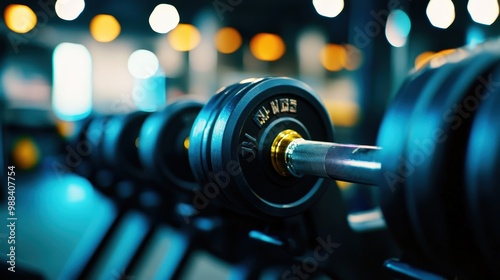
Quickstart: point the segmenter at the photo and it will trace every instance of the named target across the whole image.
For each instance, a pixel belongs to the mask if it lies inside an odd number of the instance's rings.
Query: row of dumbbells
[[[196,214],[243,218],[260,226],[273,224],[305,213],[319,204],[333,184],[328,178],[381,186],[381,206],[388,226],[403,251],[403,261],[443,276],[465,278],[498,276],[499,240],[498,203],[499,189],[495,174],[499,169],[500,148],[497,107],[500,103],[498,84],[498,43],[492,43],[470,50],[459,50],[445,58],[431,60],[428,66],[408,77],[385,116],[378,138],[378,146],[350,145],[333,143],[334,132],[328,113],[312,90],[301,82],[286,78],[251,79],[223,88],[205,105],[189,101],[172,104],[163,111],[151,114],[139,113],[93,121],[87,128],[87,141],[96,143],[98,159],[92,162],[94,181],[104,190],[110,181],[98,166],[104,161],[114,175],[142,183],[141,187],[150,186],[164,198],[176,196]],[[394,270],[421,271],[389,261],[385,265]],[[323,211],[342,212],[336,204]],[[100,132],[91,137],[94,125]],[[281,226],[281,233],[286,232],[287,226]],[[330,204],[339,199],[335,194]]]
[[[191,170],[187,154],[191,144],[190,132],[193,124],[204,104],[195,101],[181,100],[168,105],[162,110],[154,113],[136,112],[125,115],[95,116],[83,123],[79,136],[73,142],[74,150],[79,151],[84,161],[73,170],[89,180],[96,188],[115,202],[119,212],[116,219],[93,254],[81,268],[72,275],[81,279],[89,279],[101,274],[107,260],[102,257],[112,241],[120,237],[120,224],[126,223],[130,212],[142,212],[153,225],[150,231],[155,231],[161,225],[167,225],[188,239],[188,247],[183,254],[177,255],[179,259],[171,264],[174,268],[168,270],[170,274],[161,276],[165,278],[176,278],[183,274],[189,259],[195,252],[203,250],[237,267],[242,279],[252,279],[269,271],[275,277],[280,277],[294,266],[301,266],[301,259],[318,246],[316,231],[305,229],[306,217],[299,216],[286,219],[255,215],[245,215],[223,206],[217,199],[216,184],[204,190]],[[133,275],[146,251],[130,251],[124,268],[125,274]],[[324,267],[304,273],[312,276],[325,273],[334,276],[326,261],[317,265]],[[139,248],[146,248],[154,233],[147,233]],[[325,243],[330,245],[329,250],[338,245],[325,235]],[[220,183],[224,175],[213,173],[214,182]],[[117,254],[128,255],[117,250]]]

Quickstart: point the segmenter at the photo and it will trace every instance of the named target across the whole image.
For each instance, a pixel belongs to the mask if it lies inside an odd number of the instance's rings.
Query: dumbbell
[[[198,184],[190,168],[188,156],[188,149],[190,145],[190,141],[189,136],[192,125],[196,117],[203,106],[202,103],[190,100],[180,100],[170,104],[162,110],[151,114],[145,121],[140,131],[138,145],[138,151],[140,160],[142,164],[156,181],[166,188],[172,187],[172,188],[183,191],[190,191],[198,188]]]
[[[92,168],[94,174],[91,179],[97,186],[102,191],[106,194],[115,198],[122,196],[128,197],[134,193],[141,193],[160,190],[165,192],[166,190],[157,186],[147,167],[143,165],[139,157],[139,145],[141,128],[146,120],[152,113],[137,111],[129,114],[110,116],[95,116],[83,132],[85,141],[92,146],[92,150],[88,157],[88,161]]]
[[[81,260],[80,270],[74,273],[80,278],[92,278],[97,274],[107,273],[108,276],[134,264],[144,245],[148,243],[156,228],[156,224],[158,220],[170,222],[174,212],[166,206],[173,199],[171,195],[165,195],[161,196],[154,191],[151,177],[143,166],[139,159],[138,148],[139,134],[143,124],[150,113],[142,112],[134,112],[126,115],[104,116],[95,116],[82,131],[80,141],[86,141],[91,147],[91,151],[85,159],[91,166],[90,179],[100,191],[112,198],[117,205],[117,212],[116,217],[102,238],[96,241],[95,251],[86,258]],[[126,232],[131,230],[131,227],[137,227],[133,241],[128,240]],[[119,257],[114,257],[112,263],[106,256],[115,249],[120,251]],[[147,212],[147,216],[140,212]]]
[[[498,110],[500,103],[500,94],[496,94],[479,110],[471,130],[471,136],[469,140],[466,159],[466,193],[468,212],[471,224],[474,228],[473,234],[478,243],[481,253],[485,256],[489,266],[496,269],[496,276],[500,276],[500,269],[498,265],[500,262],[500,241],[498,237],[500,236],[500,224],[498,221],[498,213],[500,213],[500,204],[497,202],[500,197],[500,190],[498,180],[495,176],[500,168],[500,136],[499,134],[500,130],[497,126],[500,122],[500,110]],[[494,78],[499,79],[498,71]]]
[[[149,178],[145,170],[140,161],[137,146],[138,148],[139,134],[144,122],[150,113],[137,111],[132,113],[124,115],[119,115],[111,117],[105,126],[102,143],[102,153],[104,160],[113,170],[117,174],[122,178],[141,180],[145,181]]]
[[[109,196],[116,198],[121,195],[144,193],[144,191],[152,192],[156,197],[160,197],[166,207],[171,209],[180,201],[179,193],[172,192],[173,189],[190,191],[197,186],[196,180],[190,170],[188,161],[187,150],[189,143],[189,133],[194,119],[201,108],[202,104],[194,101],[182,100],[170,104],[160,111],[153,113],[136,111],[129,114],[110,116],[96,117],[89,124],[85,131],[86,140],[93,145],[93,150],[88,157],[94,171],[93,181],[97,183],[99,189]],[[167,220],[171,223],[177,218],[172,211],[168,211],[171,217]],[[121,194],[121,189],[125,189],[125,194]]]
[[[109,187],[117,181],[134,179],[135,180],[142,180],[146,178],[145,173],[139,161],[136,145],[138,136],[141,126],[148,114],[144,112],[135,112],[127,115],[105,116],[95,116],[91,118],[83,128],[78,139],[82,143],[89,147],[89,152],[84,161],[90,168],[81,175],[90,176],[94,184],[102,191],[110,195],[114,195],[114,191]]]
[[[490,253],[486,259],[481,257],[473,237],[485,235],[484,224],[480,222],[482,233],[469,223],[478,220],[470,215],[486,209],[482,196],[498,198],[498,182],[493,178],[494,170],[499,170],[498,135],[490,132],[499,130],[485,117],[476,117],[476,113],[498,105],[498,98],[488,98],[498,93],[496,81],[489,81],[487,77],[498,77],[497,65],[499,58],[497,51],[487,46],[468,52],[462,50],[440,60],[432,60],[426,68],[410,75],[403,85],[385,116],[378,137],[378,146],[336,144],[330,118],[318,98],[307,85],[289,78],[265,78],[248,80],[222,89],[206,104],[197,117],[190,135],[189,159],[193,172],[200,182],[204,193],[220,200],[234,210],[259,216],[284,217],[300,213],[313,204],[322,194],[324,177],[381,186],[381,206],[388,226],[406,252],[417,252],[429,259],[442,273],[450,275],[474,275],[498,273],[498,268],[491,264],[487,269],[484,263],[490,263],[498,249],[482,248]],[[475,150],[482,148],[476,143],[485,143],[495,142],[492,154],[482,153],[491,165],[485,169]],[[469,141],[471,127],[483,132],[480,140]],[[487,208],[498,213],[498,206],[489,200]],[[481,183],[488,192],[479,196]],[[462,207],[464,203],[475,208],[475,212]],[[498,235],[488,234],[489,238],[498,242]],[[465,189],[477,194],[467,197]],[[493,226],[485,228],[498,228],[498,221]]]
[[[179,100],[170,104],[160,111],[153,113],[147,118],[142,126],[139,137],[138,146],[139,155],[142,163],[149,173],[161,187],[175,190],[181,194],[177,202],[185,207],[190,206],[188,196],[182,196],[200,188],[191,170],[188,158],[188,151],[190,144],[189,136],[193,123],[204,104],[190,100]],[[189,224],[184,225],[182,234],[187,237],[188,246],[184,251],[166,252],[176,256],[177,262],[169,263],[176,268],[168,271],[174,273],[168,277],[178,278],[185,268],[189,260],[199,250],[208,251],[222,259],[232,262],[241,257],[241,253],[246,256],[256,253],[257,249],[234,250],[241,247],[241,239],[248,235],[247,229],[243,229],[233,226],[221,217],[206,210],[200,217],[189,217]],[[215,226],[205,226],[211,224]]]
[[[169,191],[173,188],[184,190],[190,190],[197,184],[190,170],[188,161],[187,150],[189,143],[189,133],[197,113],[202,109],[202,104],[194,101],[179,101],[169,105],[162,110],[151,114],[142,112],[136,112],[126,115],[98,118],[90,123],[86,136],[90,138],[89,142],[95,143],[96,154],[91,155],[92,162],[100,168],[110,168],[120,179],[131,179],[144,185],[150,184],[162,193],[163,197],[172,195]],[[134,256],[127,270],[135,268],[137,260],[143,257],[143,247],[151,243],[148,233],[141,246]],[[178,273],[183,270],[183,265],[178,265],[173,272]],[[180,255],[188,255],[192,252],[188,250],[184,252],[171,252]],[[173,215],[174,204],[170,202],[169,213]],[[122,219],[118,219],[115,224],[121,224]],[[89,263],[86,267],[94,266],[94,263]],[[169,225],[174,221],[168,219]],[[165,210],[161,214],[165,217]],[[108,235],[114,234],[111,230]]]

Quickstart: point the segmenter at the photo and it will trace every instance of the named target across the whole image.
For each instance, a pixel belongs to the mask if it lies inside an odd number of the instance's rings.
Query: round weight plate
[[[404,257],[408,257],[422,261],[423,254],[418,244],[409,220],[409,216],[406,203],[406,181],[409,171],[403,156],[409,129],[408,125],[410,121],[416,102],[420,96],[436,90],[436,86],[442,82],[449,72],[451,66],[446,65],[439,68],[426,68],[414,73],[408,77],[404,84],[399,91],[385,114],[378,134],[377,145],[384,148],[381,151],[382,175],[379,182],[380,190],[380,203],[387,225],[395,237],[404,252]]]
[[[462,242],[471,237],[464,225],[463,192],[463,169],[465,158],[466,144],[473,112],[467,112],[467,116],[456,113],[456,107],[466,103],[467,97],[474,93],[477,77],[492,65],[494,58],[491,54],[484,53],[477,55],[471,55],[459,62],[448,63],[453,66],[444,82],[436,87],[436,90],[422,95],[418,100],[413,114],[404,157],[411,171],[407,179],[406,197],[411,221],[419,243],[430,259],[449,273],[468,270],[467,266],[471,264],[474,257],[474,251]]]
[[[103,142],[103,151],[106,162],[122,177],[127,178],[146,181],[151,179],[148,173],[144,169],[139,159],[138,148],[137,150],[140,130],[146,118],[151,113],[137,111],[126,115],[120,115],[112,117],[106,125]]]
[[[229,97],[231,92],[240,90],[250,85],[252,80],[250,79],[230,86],[221,88],[206,104],[199,113],[194,123],[189,136],[190,142],[190,146],[188,150],[189,160],[192,171],[200,185],[204,187],[208,185],[211,179],[210,174],[210,164],[209,159],[210,155],[206,148],[210,145],[212,138],[212,131],[208,128],[213,126],[216,118],[220,112],[223,101]]]
[[[77,129],[78,129],[78,131],[74,137],[70,138],[69,143],[71,146],[76,148],[76,146],[84,141],[88,141],[87,138],[87,132],[91,123],[98,117],[94,116],[90,116],[82,120],[81,120],[79,125]]]
[[[84,136],[86,141],[88,141],[92,148],[92,150],[88,158],[92,165],[93,169],[98,169],[106,167],[106,165],[103,156],[103,146],[104,132],[105,134],[107,124],[111,116],[95,116],[89,124],[85,131],[83,131]]]
[[[189,134],[195,119],[199,112],[202,108],[204,104],[197,102],[184,100],[173,103],[169,105],[161,111],[154,113],[147,118],[142,127],[139,138],[139,153],[141,161],[145,168],[153,173],[158,182],[167,187],[173,187],[182,190],[191,190],[200,188],[191,170],[188,157],[189,140]]]
[[[301,213],[316,201],[322,194],[324,190],[321,186],[324,180],[311,176],[305,176],[301,178],[283,177],[274,171],[269,156],[271,144],[277,135],[284,130],[293,129],[299,132],[305,139],[333,142],[333,127],[327,112],[311,89],[301,82],[286,78],[258,79],[242,90],[230,92],[231,98],[227,98],[222,105],[222,109],[212,126],[206,128],[212,131],[212,140],[207,150],[210,155],[211,169],[209,173],[219,190],[232,204],[240,208],[244,208],[252,214],[259,216],[277,217],[290,216]]]
[[[82,120],[74,122],[73,124],[76,131],[71,133],[71,135],[66,139],[68,143],[69,147],[66,147],[66,152],[68,152],[66,159],[68,165],[72,168],[74,172],[86,178],[90,178],[92,173],[95,171],[95,166],[92,166],[89,160],[90,155],[91,156],[94,149],[93,145],[87,140],[87,135],[88,128],[94,119],[95,121],[95,116],[90,116]]]
[[[110,187],[112,186],[115,179],[115,175],[111,172],[110,167],[105,161],[104,156],[104,146],[103,142],[104,136],[110,116],[93,116],[91,121],[86,129],[82,131],[83,145],[88,145],[90,148],[90,153],[85,159],[88,163],[89,170],[83,174],[79,173],[90,180],[93,185],[106,195],[113,196],[113,191]]]
[[[476,242],[479,246],[483,257],[483,261],[488,264],[490,269],[496,278],[500,278],[500,240],[500,197],[500,182],[497,177],[500,169],[500,131],[499,127],[500,121],[500,67],[496,67],[494,74],[485,77],[482,89],[478,91],[478,99],[481,100],[481,105],[474,120],[467,151],[466,166],[466,194],[470,218],[474,231]]]
[[[226,186],[223,182],[219,181],[225,178],[220,176],[229,174],[228,170],[226,170],[222,173],[214,173],[214,170],[212,158],[212,152],[211,150],[213,139],[220,136],[220,130],[214,129],[208,129],[205,131],[206,141],[203,142],[202,161],[204,164],[204,171],[206,182],[203,186],[203,191],[207,197],[213,197],[218,196],[219,200],[214,200],[217,202],[222,202],[225,206],[241,213],[249,213],[247,207],[240,203],[233,203],[228,197],[223,194],[219,196],[221,186]],[[222,96],[219,103],[217,105],[216,112],[209,121],[214,125],[227,103],[230,100],[237,94],[246,92],[251,88],[261,82],[270,79],[268,78],[251,78],[229,87],[220,93]],[[227,169],[231,169],[228,165]]]

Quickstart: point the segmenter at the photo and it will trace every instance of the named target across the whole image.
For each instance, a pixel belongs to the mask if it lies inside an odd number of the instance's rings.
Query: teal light
[[[133,100],[138,109],[142,111],[151,112],[156,111],[164,107],[166,103],[166,77],[162,75],[155,75],[150,77],[142,79],[136,78],[134,81],[134,86],[132,94]]]
[[[392,46],[397,47],[401,47],[405,45],[409,34],[411,29],[411,21],[408,15],[404,11],[396,9],[392,11],[388,17],[386,28],[386,35],[387,39]]]
[[[404,11],[400,10],[396,10],[393,12],[394,22],[397,30],[401,37],[406,37],[409,35],[411,28],[411,22],[408,16]]]
[[[253,230],[249,232],[249,237],[255,239],[259,240],[263,242],[273,244],[279,246],[283,245],[283,243],[282,241],[270,236],[258,231],[254,230]]]
[[[466,34],[466,44],[472,47],[485,41],[486,38],[484,33],[479,27],[475,26],[472,26],[468,28]]]
[[[77,184],[70,184],[67,188],[67,198],[69,202],[76,202],[84,200],[86,196],[86,190],[81,186]]]

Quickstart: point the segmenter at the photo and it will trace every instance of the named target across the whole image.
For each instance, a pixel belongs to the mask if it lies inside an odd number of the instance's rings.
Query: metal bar
[[[285,159],[287,167],[290,173],[295,176],[310,175],[338,180],[371,185],[376,185],[381,169],[381,164],[378,156],[381,148],[375,146],[353,145],[320,142],[305,140],[300,138],[292,141],[288,146],[285,152]]]

